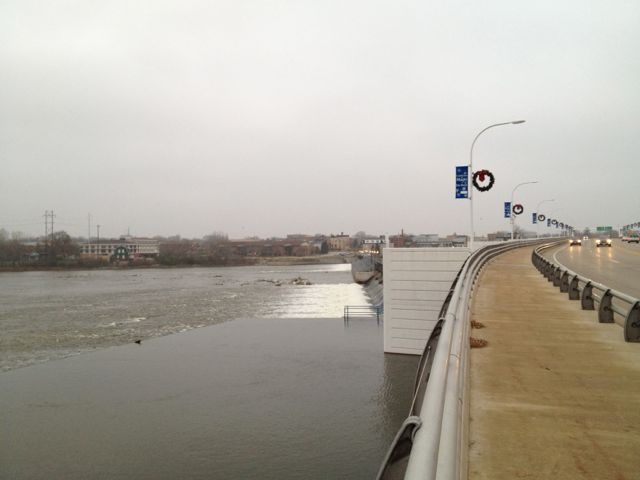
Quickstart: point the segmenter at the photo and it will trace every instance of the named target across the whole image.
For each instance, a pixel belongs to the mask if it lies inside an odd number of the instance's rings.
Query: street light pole
[[[514,194],[515,192],[520,186],[528,184],[535,184],[539,182],[537,181],[530,181],[528,182],[524,182],[519,184],[512,190],[510,206],[511,206],[511,222],[512,226],[511,233],[511,240],[515,239],[514,238],[515,220],[515,215],[513,212],[513,204]]]
[[[554,199],[549,199],[547,200],[543,200],[540,202],[538,204],[536,208],[536,215],[539,215],[540,210],[539,210],[541,205],[544,203],[550,202],[554,202],[556,200]],[[539,226],[536,230],[537,238],[539,238]]]
[[[516,121],[504,122],[491,125],[486,127],[477,134],[473,141],[471,145],[470,152],[469,173],[470,181],[473,176],[473,152],[474,146],[481,134],[490,129],[495,127],[514,124],[521,124],[525,122],[525,120],[518,120]],[[470,251],[473,251],[473,244],[475,233],[474,229],[473,206],[473,185],[469,185],[470,214],[470,232],[469,247]]]
[[[557,208],[555,209],[549,213],[549,217],[559,211],[563,210],[563,208]]]

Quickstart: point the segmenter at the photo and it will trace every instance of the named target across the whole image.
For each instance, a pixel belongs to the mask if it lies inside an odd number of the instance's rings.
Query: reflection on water
[[[384,358],[384,368],[383,379],[379,393],[378,402],[380,406],[380,414],[376,419],[379,423],[377,427],[387,438],[393,439],[403,421],[410,415],[410,410],[416,371],[418,365],[419,357],[410,355],[386,354]]]
[[[346,327],[341,317],[343,302],[363,303],[362,287],[348,283],[348,270],[296,269],[199,269],[141,272],[134,277],[125,272],[70,273],[65,280],[75,286],[60,285],[61,279],[43,274],[31,275],[31,282],[2,295],[15,301],[1,307],[3,325],[15,324],[31,346],[40,347],[31,337],[55,331],[73,338],[92,333],[100,347],[113,331],[126,338],[130,330],[160,335],[163,331],[197,326],[210,316],[220,324],[114,348],[102,348],[92,353],[0,373],[0,409],[3,413],[2,434],[13,441],[0,443],[0,478],[136,478],[293,479],[373,479],[388,446],[409,409],[417,357],[382,354],[382,326],[373,318],[353,318]],[[284,281],[299,276],[310,279],[312,286],[295,286]],[[43,315],[54,325],[48,328],[39,316]],[[31,330],[16,319],[39,326]],[[332,306],[339,306],[335,316],[330,314]],[[39,293],[26,286],[38,285]],[[20,336],[13,333],[14,346]]]
[[[366,298],[362,288],[351,281],[349,264],[319,266],[203,268],[173,269],[6,273],[0,275],[0,327],[3,333],[0,354],[0,369],[5,370],[75,354],[94,349],[130,343],[137,339],[151,338],[242,318],[342,318],[344,304],[366,304]],[[294,285],[290,282],[300,276],[312,285]]]

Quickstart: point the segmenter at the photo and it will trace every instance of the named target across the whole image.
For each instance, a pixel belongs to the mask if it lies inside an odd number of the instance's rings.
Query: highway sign
[[[612,229],[612,227],[610,226],[598,226],[597,229],[597,231],[602,232],[607,231],[611,231]]]
[[[511,202],[504,202],[504,218],[510,218],[511,216]]]
[[[469,183],[468,166],[456,166],[456,199],[464,198],[468,198],[469,190]]]

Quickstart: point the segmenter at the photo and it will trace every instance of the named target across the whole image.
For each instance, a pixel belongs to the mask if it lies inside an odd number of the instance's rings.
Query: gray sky
[[[131,234],[201,236],[219,229],[233,237],[283,235],[287,233],[390,232],[436,233],[469,232],[469,201],[454,199],[454,166],[468,163],[471,140],[487,124],[524,118],[527,124],[494,128],[479,138],[474,151],[474,169],[490,169],[496,176],[495,188],[474,198],[477,233],[509,228],[501,209],[516,184],[536,179],[542,183],[520,187],[515,200],[525,206],[524,224],[539,201],[555,198],[543,211],[575,226],[618,225],[640,221],[637,153],[640,149],[640,1],[393,1],[184,1],[2,0],[0,10],[0,228],[43,233],[45,210],[55,210],[57,226],[76,236],[87,234],[87,213],[102,226],[101,236],[119,235],[131,227]]]

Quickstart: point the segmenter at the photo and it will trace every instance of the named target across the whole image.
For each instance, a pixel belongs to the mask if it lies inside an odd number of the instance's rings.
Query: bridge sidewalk
[[[594,311],[582,311],[577,301],[571,301],[540,274],[531,263],[531,248],[521,248],[498,257],[485,269],[474,296],[471,318],[484,324],[485,328],[472,330],[472,336],[488,340],[488,346],[472,350],[470,364],[470,387],[469,478],[473,480],[486,479],[640,479],[640,344],[625,343],[621,327],[615,324],[599,324]]]

